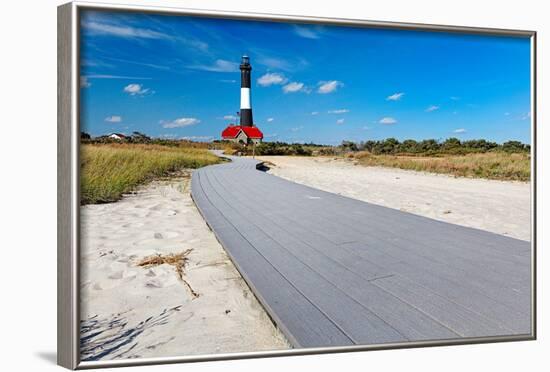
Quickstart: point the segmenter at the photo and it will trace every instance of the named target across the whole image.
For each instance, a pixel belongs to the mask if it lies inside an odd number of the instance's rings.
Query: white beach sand
[[[181,356],[203,354],[257,351],[289,348],[287,341],[276,328],[247,286],[195,207],[189,195],[189,176],[168,181],[157,181],[115,203],[83,206],[81,210],[81,317],[84,331],[82,345],[83,359],[104,359]],[[179,279],[173,266],[165,264],[147,269],[136,266],[136,262],[149,255],[158,254],[179,253],[192,248],[183,277],[185,282]],[[190,289],[199,294],[194,299]]]
[[[451,176],[380,167],[368,167],[356,165],[354,161],[324,157],[261,156],[260,160],[268,161],[276,165],[269,170],[270,173],[295,182],[330,192],[376,204],[456,224],[480,229],[529,241],[531,228],[530,217],[530,184],[523,182],[510,182],[479,179],[457,178]]]

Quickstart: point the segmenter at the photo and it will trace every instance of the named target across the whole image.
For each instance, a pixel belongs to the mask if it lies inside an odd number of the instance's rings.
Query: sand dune
[[[422,173],[391,168],[373,167],[365,167],[348,160],[318,157],[263,156],[258,158],[276,164],[268,172],[280,177],[326,191],[444,221],[460,225],[477,228],[520,239],[529,241],[531,228],[530,217],[530,183],[460,178],[437,174]]]
[[[152,357],[162,357],[281,349],[290,348],[285,339],[272,323],[237,271],[193,204],[188,191],[189,176],[168,181],[157,181],[115,203],[83,206],[81,210],[82,241],[81,248],[81,280],[82,360]],[[180,280],[174,266],[168,264],[147,268],[136,266],[139,260],[150,255],[159,254],[181,253],[192,248],[188,256],[189,261]]]

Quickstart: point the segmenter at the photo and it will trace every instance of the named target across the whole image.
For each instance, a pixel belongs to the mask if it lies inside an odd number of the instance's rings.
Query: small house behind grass
[[[113,133],[109,135],[108,134],[108,138],[121,141],[126,140],[128,137],[126,135],[118,133]]]

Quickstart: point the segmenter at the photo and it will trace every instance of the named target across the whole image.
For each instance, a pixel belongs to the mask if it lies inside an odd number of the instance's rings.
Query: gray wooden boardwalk
[[[523,335],[531,333],[531,286],[530,243],[479,230],[450,224],[344,197],[287,181],[256,169],[257,160],[233,157],[232,162],[206,167],[195,171],[192,178],[192,196],[198,208],[250,287],[278,326],[295,347],[346,346],[356,344],[373,344],[505,335]]]

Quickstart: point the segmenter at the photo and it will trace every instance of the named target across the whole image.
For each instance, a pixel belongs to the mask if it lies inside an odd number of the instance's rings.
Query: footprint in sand
[[[181,234],[180,233],[172,231],[166,231],[168,232],[158,233],[160,232],[155,232],[153,236],[154,236],[154,239],[172,239],[177,237]]]
[[[177,275],[172,266],[168,265],[162,265],[157,267],[149,269],[145,275],[151,279],[146,280],[145,286],[152,289],[157,288],[162,288],[180,284],[180,280],[178,279]]]
[[[88,280],[89,281],[82,282],[81,285],[82,288],[85,288],[91,285],[92,282]]]
[[[131,227],[134,228],[138,228],[144,226],[144,223],[138,222],[133,222],[131,223],[127,223],[122,225],[123,228],[127,228]]]
[[[136,271],[130,270],[120,270],[114,272],[108,276],[108,278],[116,280],[125,279],[134,279],[137,275]]]
[[[116,280],[124,278],[123,277],[123,271],[121,270],[119,271],[117,271],[109,275],[108,278]]]
[[[129,257],[125,255],[121,255],[116,261],[116,262],[123,263],[128,263],[130,261]]]
[[[156,279],[150,279],[152,280],[148,280],[145,284],[146,287],[151,288],[161,288],[163,287],[163,283],[160,280]]]

